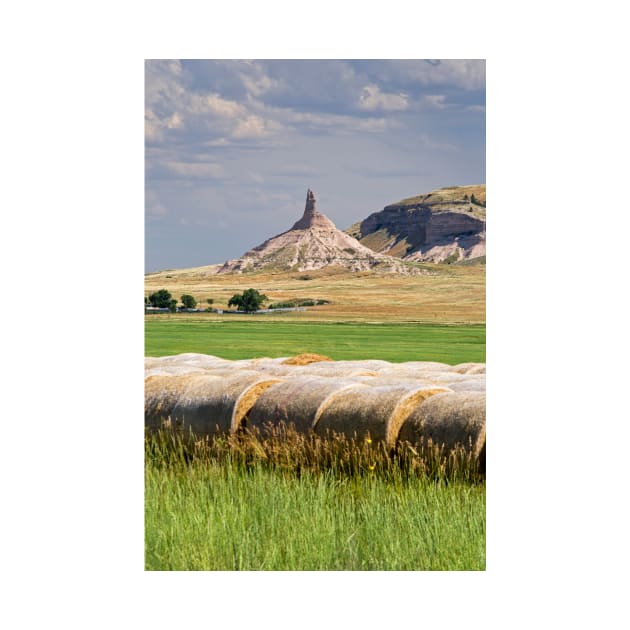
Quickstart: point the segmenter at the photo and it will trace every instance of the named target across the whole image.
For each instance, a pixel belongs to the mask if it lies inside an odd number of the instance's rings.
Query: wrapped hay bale
[[[328,357],[312,353],[302,353],[302,354],[283,360],[282,364],[289,365],[299,365],[297,366],[307,365],[316,362],[330,362],[333,360]]]
[[[145,378],[156,375],[173,376],[197,373],[199,374],[207,372],[204,368],[187,365],[169,364],[165,364],[163,365],[145,369]]]
[[[320,435],[324,435],[328,432],[335,432],[350,437],[363,438],[369,436],[374,440],[385,441],[390,447],[395,444],[400,428],[411,412],[425,399],[439,393],[449,391],[440,387],[424,387],[399,385],[367,387],[363,385],[357,385],[333,394],[329,403],[321,414],[313,429]]]
[[[163,364],[175,364],[180,365],[184,364],[189,365],[194,365],[200,367],[204,367],[224,363],[230,363],[230,361],[216,356],[196,353],[182,353],[182,354],[166,356],[157,358],[149,357],[152,361],[158,361]]]
[[[145,380],[145,425],[151,429],[157,429],[167,420],[172,417],[172,412],[180,397],[195,379],[202,378],[212,378],[217,381],[222,380],[218,377],[207,377],[198,373],[175,376],[171,375],[166,376],[160,375],[149,376]]]
[[[380,360],[356,360],[354,361],[346,360],[340,361],[314,363],[304,367],[315,372],[318,370],[327,370],[334,366],[335,368],[353,371],[354,370],[362,370],[377,371],[384,368],[390,367],[392,364],[386,361]]]
[[[485,404],[485,393],[477,392],[455,392],[439,394],[428,399],[418,406],[409,416],[401,428],[399,435],[399,440],[406,440],[416,445],[431,438],[433,444],[442,445],[448,450],[452,449],[457,445],[461,445],[472,451],[475,456],[479,456],[484,448],[486,435]]]
[[[409,361],[407,362],[395,363],[391,364],[391,368],[402,368],[407,370],[428,371],[435,371],[439,372],[448,371],[451,366],[445,363],[426,361]]]
[[[361,367],[343,366],[338,366],[336,363],[312,364],[301,367],[292,368],[297,374],[333,378],[371,377],[377,376],[378,372]]]
[[[437,386],[447,391],[451,388],[442,383],[437,384],[425,376],[421,378],[417,377],[412,378],[405,376],[401,377],[389,375],[382,376],[379,372],[372,376],[354,376],[352,379],[372,387],[385,386],[400,386],[408,389],[419,388],[429,388]]]
[[[217,433],[235,432],[262,392],[280,380],[255,372],[242,370],[234,374],[223,377],[212,375],[197,376],[180,395],[171,412],[171,420],[198,435],[213,435]]]
[[[460,381],[456,383],[452,383],[449,387],[452,391],[463,392],[467,391],[474,392],[486,392],[486,386],[485,375],[472,375],[464,381]]]
[[[247,426],[262,429],[265,423],[272,423],[275,427],[283,421],[287,426],[293,424],[297,431],[305,433],[312,429],[326,405],[332,394],[356,385],[356,381],[313,376],[300,376],[291,379],[285,380],[270,387],[258,398],[247,417]]]
[[[473,375],[486,373],[486,367],[484,363],[475,363],[470,362],[466,363],[462,363],[451,367],[448,371],[450,371],[462,374],[469,374]]]

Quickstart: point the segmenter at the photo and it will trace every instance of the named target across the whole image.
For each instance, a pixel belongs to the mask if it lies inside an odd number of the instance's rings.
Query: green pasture
[[[387,324],[263,321],[253,316],[249,321],[192,319],[183,314],[169,319],[153,319],[153,315],[145,317],[145,356],[160,356],[191,352],[209,354],[233,360],[246,358],[291,356],[306,352],[321,354],[336,360],[381,359],[394,362],[415,361],[436,361],[451,364],[466,362],[485,362],[485,325],[436,325],[401,323]]]
[[[145,477],[145,569],[150,570],[485,570],[485,486],[457,483],[443,484],[420,479],[401,482],[373,477],[349,477],[340,479],[325,473],[286,476],[257,466],[250,470],[232,465],[198,465],[164,468],[147,463]]]

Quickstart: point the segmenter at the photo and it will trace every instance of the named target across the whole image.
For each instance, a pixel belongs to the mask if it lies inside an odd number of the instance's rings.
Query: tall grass
[[[325,439],[293,433],[285,428],[262,435],[254,432],[211,442],[168,430],[147,436],[145,443],[145,558],[147,570],[481,570],[485,569],[485,486],[474,462],[467,460],[464,452],[447,455],[429,445],[424,450],[387,452],[381,445],[334,436]]]

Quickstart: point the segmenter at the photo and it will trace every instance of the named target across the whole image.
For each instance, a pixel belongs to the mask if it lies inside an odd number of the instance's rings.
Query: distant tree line
[[[255,289],[251,288],[246,290],[241,294],[234,294],[230,299],[228,303],[228,307],[234,306],[239,310],[250,313],[260,310],[262,306],[269,298]],[[145,297],[145,307],[148,306],[159,308],[168,308],[170,312],[176,312],[178,307],[176,298],[175,300],[167,289],[161,289]],[[269,305],[269,309],[280,308],[289,308],[299,306],[310,306],[321,305],[331,303],[327,300],[306,298],[295,300],[275,303]],[[182,306],[179,308],[186,309],[196,309],[198,302],[192,295],[187,294],[183,294],[180,298]],[[204,309],[211,312],[211,306],[215,301],[212,299],[207,299],[208,308]]]
[[[177,300],[173,298],[170,292],[165,289],[161,289],[145,297],[145,306],[150,306],[158,308],[167,308],[172,312],[176,312],[177,308]],[[195,309],[198,303],[192,295],[187,294],[183,294],[180,298],[182,304],[181,308],[190,309]],[[207,299],[206,301],[209,306],[206,310],[211,310],[210,307],[214,301],[213,299]]]

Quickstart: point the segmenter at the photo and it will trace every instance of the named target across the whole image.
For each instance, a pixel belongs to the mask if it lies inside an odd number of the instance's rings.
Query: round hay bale
[[[354,376],[352,379],[372,387],[385,386],[400,386],[410,389],[417,388],[436,387],[436,384],[426,377],[421,378],[417,377],[410,378],[408,377],[400,377],[388,375],[383,376],[379,373],[376,373],[375,376]],[[439,383],[439,387],[447,391],[451,388]]]
[[[262,392],[279,381],[256,372],[241,371],[221,378],[213,375],[198,376],[180,395],[171,412],[172,419],[194,433],[201,435],[213,435],[217,433],[235,432]]]
[[[145,378],[145,425],[152,430],[161,427],[162,423],[172,417],[172,412],[180,397],[196,378],[209,378],[197,373],[175,376],[170,376],[155,375]],[[220,377],[211,377],[218,381]]]
[[[312,364],[301,367],[292,368],[296,373],[302,375],[339,378],[348,378],[360,376],[372,377],[376,376],[378,372],[361,367],[343,366],[338,366],[335,362],[330,363],[316,364]]]
[[[311,353],[303,353],[293,357],[283,360],[282,364],[289,365],[299,365],[297,366],[307,365],[316,362],[330,362],[333,360],[330,358],[322,355]]]
[[[431,439],[433,443],[445,447],[448,451],[458,444],[471,449],[475,456],[479,456],[485,444],[486,434],[485,393],[477,392],[453,392],[440,394],[431,397],[418,406],[409,416],[402,426],[399,435],[399,440],[405,440],[415,444]]]
[[[211,355],[195,353],[182,353],[177,355],[164,356],[158,359],[164,363],[185,364],[197,365],[201,366],[229,362],[228,360]]]
[[[255,427],[262,429],[265,423],[271,423],[276,426],[283,422],[287,425],[293,424],[297,431],[305,433],[312,429],[332,394],[356,385],[356,381],[335,379],[315,376],[300,376],[280,382],[268,388],[257,400],[248,415],[247,420],[248,427]]]
[[[369,387],[357,385],[333,394],[329,403],[322,412],[314,428],[316,433],[323,435],[332,431],[351,437],[356,436],[360,438],[369,436],[374,440],[385,441],[390,447],[394,445],[400,428],[408,416],[420,403],[430,396],[447,391],[443,388],[398,385]]]
[[[337,369],[345,369],[350,371],[357,370],[361,370],[378,371],[384,368],[391,367],[392,364],[386,361],[380,360],[356,360],[354,361],[346,360],[341,361],[313,363],[302,368],[312,370],[315,372],[319,370],[328,370],[333,367]]]
[[[473,375],[478,374],[486,374],[486,368],[485,363],[477,363],[469,362],[467,363],[463,363],[450,367],[449,371],[450,371],[462,374],[469,374]]]
[[[203,373],[206,371],[204,368],[187,365],[167,364],[146,369],[145,370],[145,378],[155,375],[169,375],[173,376],[197,373]]]
[[[394,368],[402,368],[411,370],[428,371],[447,371],[451,366],[445,363],[426,361],[407,361],[409,362],[394,363],[390,365]]]
[[[452,391],[463,392],[467,391],[472,392],[486,392],[486,386],[485,375],[478,375],[481,378],[475,378],[476,374],[464,381],[450,384],[449,387]]]

